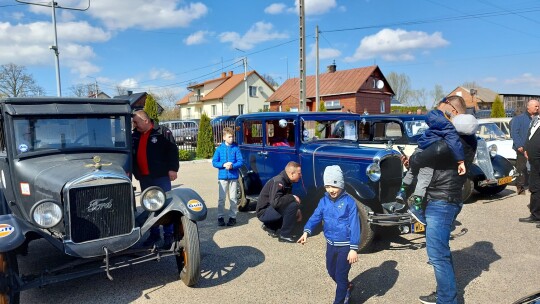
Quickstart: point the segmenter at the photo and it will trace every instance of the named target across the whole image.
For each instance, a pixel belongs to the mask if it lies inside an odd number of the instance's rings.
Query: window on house
[[[257,86],[249,86],[249,96],[252,97],[257,97]]]
[[[212,105],[211,108],[211,112],[212,114],[210,115],[214,116],[217,116],[217,105]]]
[[[244,106],[243,104],[239,104],[238,107],[238,114],[240,115],[244,114]]]
[[[380,103],[380,113],[385,113],[385,104],[384,100],[381,100]]]
[[[341,109],[341,107],[340,100],[328,100],[330,101],[325,101],[325,106],[327,110],[334,110]]]

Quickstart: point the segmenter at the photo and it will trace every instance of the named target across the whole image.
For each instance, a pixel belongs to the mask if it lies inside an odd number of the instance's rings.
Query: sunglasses
[[[450,105],[456,113],[460,113],[457,110],[450,102],[445,96],[441,101],[440,103],[444,103]]]

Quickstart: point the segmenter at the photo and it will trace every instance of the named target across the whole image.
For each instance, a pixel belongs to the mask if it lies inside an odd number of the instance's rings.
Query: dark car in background
[[[262,112],[237,116],[235,123],[236,138],[244,160],[244,166],[240,168],[239,187],[239,203],[241,208],[250,200],[256,200],[264,184],[273,177],[281,172],[289,161],[299,162],[302,167],[302,179],[293,186],[293,193],[302,198],[305,221],[311,214],[324,193],[323,172],[328,165],[339,165],[343,171],[346,191],[355,199],[359,212],[361,231],[360,251],[368,251],[375,235],[377,226],[388,226],[399,227],[402,232],[422,231],[424,227],[413,223],[404,206],[395,202],[395,195],[400,188],[403,169],[399,153],[391,149],[364,147],[359,144],[356,129],[362,119],[359,115],[347,113],[326,113]]]

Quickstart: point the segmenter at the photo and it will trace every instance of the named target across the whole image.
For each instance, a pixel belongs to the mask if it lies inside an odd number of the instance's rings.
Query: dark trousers
[[[172,188],[171,182],[169,177],[167,176],[162,177],[154,178],[148,176],[144,176],[139,180],[141,188],[141,193],[146,189],[152,186],[158,186],[166,192],[171,190]],[[173,224],[163,225],[164,234],[173,235]],[[159,235],[160,233],[159,227],[155,226],[150,228],[151,235]]]
[[[336,293],[335,297],[334,304],[339,303],[344,303],[346,295],[349,282],[348,277],[349,272],[351,267],[347,259],[350,248],[349,246],[334,246],[327,243],[326,258],[326,264],[327,270],[330,276],[336,283]]]
[[[287,204],[288,205],[277,210],[270,206],[267,207],[264,212],[259,218],[260,221],[264,223],[267,228],[274,230],[281,229],[280,235],[284,237],[291,237],[292,232],[294,229],[296,221],[296,215],[298,208],[298,204],[294,203]]]
[[[530,206],[530,214],[540,220],[540,159],[531,159],[529,160],[531,167],[529,178],[529,189],[531,193]]]
[[[516,169],[519,175],[516,180],[516,186],[519,187],[524,187],[528,185],[529,181],[529,173],[527,169],[527,159],[522,152],[516,151]]]

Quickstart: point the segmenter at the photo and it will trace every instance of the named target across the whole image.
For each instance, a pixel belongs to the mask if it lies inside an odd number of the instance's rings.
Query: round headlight
[[[156,186],[147,188],[141,195],[141,200],[143,208],[149,211],[156,211],[162,208],[165,203],[166,197],[165,192],[159,187]]]
[[[379,180],[381,176],[381,172],[380,167],[377,163],[372,163],[367,167],[366,172],[367,175],[371,181],[375,182]]]
[[[495,157],[497,154],[498,149],[496,144],[493,144],[488,147],[488,150],[491,157]]]
[[[57,204],[53,202],[49,201],[45,201],[40,203],[39,203],[33,208],[32,213],[32,217],[35,223],[39,226],[43,228],[50,228],[56,226],[62,219],[62,208]]]

